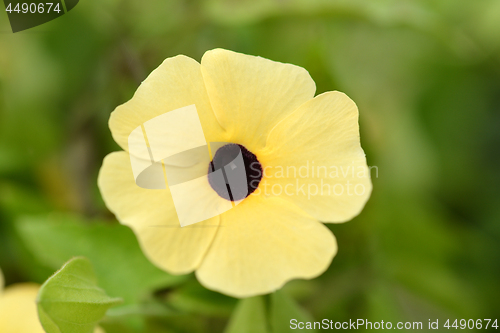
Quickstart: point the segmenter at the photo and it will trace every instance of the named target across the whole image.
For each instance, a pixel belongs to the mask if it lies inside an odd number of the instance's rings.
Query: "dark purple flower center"
[[[262,178],[263,172],[262,166],[255,155],[243,146],[238,144],[227,144],[218,149],[209,165],[208,176],[208,180],[211,186],[220,197],[232,201],[238,201],[245,198],[256,190]],[[237,167],[241,160],[238,155],[241,153],[242,161],[245,171],[243,175],[241,168]],[[221,168],[224,182],[220,176],[220,173],[214,173]],[[246,181],[242,178],[242,177],[246,177]]]

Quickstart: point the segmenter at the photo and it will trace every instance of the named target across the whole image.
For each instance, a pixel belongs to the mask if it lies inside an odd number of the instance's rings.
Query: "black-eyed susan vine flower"
[[[38,319],[35,300],[40,286],[32,283],[24,283],[11,286],[4,290],[4,280],[1,270],[0,273],[0,332],[25,333],[23,332],[38,333],[45,333]]]
[[[100,172],[98,183],[105,202],[121,223],[133,229],[147,257],[159,267],[173,274],[182,274],[196,271],[197,279],[206,287],[236,297],[245,297],[273,292],[294,278],[312,279],[326,270],[337,251],[336,241],[331,231],[319,221],[338,223],[348,221],[361,212],[371,193],[371,182],[364,152],[360,145],[357,106],[344,93],[326,92],[315,97],[315,83],[304,68],[216,48],[205,53],[200,63],[185,56],[169,57],[142,83],[131,100],[120,106],[112,113],[109,124],[114,140],[125,150],[107,155]],[[211,192],[229,201],[239,201],[231,209],[199,223],[183,227],[179,224],[170,189],[143,189],[135,183],[129,152],[128,139],[132,131],[154,117],[195,104],[206,141],[228,143],[213,153],[212,162],[202,166],[206,172],[204,179],[192,192]],[[225,197],[224,192],[210,181],[210,172],[218,160],[223,160],[236,146],[242,153],[247,173],[248,189],[241,198]],[[187,138],[166,136],[164,144],[172,145]]]
[[[0,332],[39,333],[45,333],[40,322],[39,322],[35,300],[40,286],[32,283],[24,283],[8,287],[4,292],[0,292]]]

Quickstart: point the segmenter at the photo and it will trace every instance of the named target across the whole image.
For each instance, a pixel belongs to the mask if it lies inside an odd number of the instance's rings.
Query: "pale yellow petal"
[[[107,207],[113,212],[121,223],[130,226],[135,233],[144,252],[149,259],[160,268],[175,274],[189,273],[198,267],[214,237],[219,223],[219,218],[217,217],[185,227],[181,228],[176,213],[169,189],[160,190],[142,189],[135,184],[131,169],[129,157],[126,152],[114,152],[105,158],[98,177],[98,184]]]
[[[268,138],[266,147],[258,157],[264,167],[264,177],[259,188],[268,195],[281,197],[299,206],[312,216],[324,222],[344,222],[359,214],[369,197],[372,189],[372,185],[364,153],[360,145],[358,118],[358,110],[354,102],[344,94],[339,92],[326,92],[307,102],[277,125],[271,132]]]
[[[213,109],[219,122],[229,135],[231,142],[241,144],[254,153],[260,148],[264,146],[268,133],[279,121],[292,112],[300,105],[314,96],[315,90],[315,84],[307,71],[301,67],[272,61],[264,58],[237,53],[221,49],[215,49],[205,53],[201,62],[203,76]]]
[[[98,326],[97,325],[94,331],[94,333],[106,333],[104,329],[102,327]]]
[[[248,297],[272,292],[282,287],[287,281],[297,278],[309,279],[318,276],[326,270],[337,251],[336,241],[332,233],[323,225],[283,199],[277,198],[266,199],[262,196],[250,196],[233,209],[221,215],[221,224],[214,241],[196,274],[200,282],[206,287],[234,297]]]
[[[204,133],[207,141],[224,141],[223,133],[212,111],[200,69],[200,64],[191,58],[181,55],[167,59],[142,82],[131,100],[117,107],[110,117],[109,124],[114,139],[123,149],[128,150],[128,135],[136,128],[148,120],[165,113],[176,109],[194,104],[198,112]]]
[[[8,287],[0,298],[0,332],[11,333],[45,333],[39,321],[36,304],[36,298],[40,286],[35,284],[25,283]]]

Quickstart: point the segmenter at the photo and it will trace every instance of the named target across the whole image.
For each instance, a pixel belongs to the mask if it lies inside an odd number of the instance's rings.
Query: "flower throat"
[[[209,165],[208,174],[208,180],[211,186],[219,196],[227,200],[234,201],[238,201],[245,198],[256,190],[262,178],[263,173],[262,166],[255,155],[243,146],[238,144],[227,144],[218,149]],[[240,179],[242,174],[241,166],[239,169],[236,161],[242,161],[238,158],[240,151],[244,166],[246,179]],[[225,181],[222,181],[220,173],[216,173],[220,168]]]

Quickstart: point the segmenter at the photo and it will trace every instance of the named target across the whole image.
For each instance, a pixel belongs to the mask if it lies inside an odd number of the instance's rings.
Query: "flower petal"
[[[266,194],[282,197],[296,204],[312,216],[322,221],[333,222],[343,222],[351,219],[361,211],[370,195],[372,186],[364,152],[360,145],[358,119],[358,110],[354,102],[344,94],[339,92],[328,92],[318,96],[302,105],[292,114],[277,125],[271,132],[268,138],[266,147],[258,157],[264,167],[264,177],[261,183],[262,191],[267,190]]]
[[[268,133],[279,121],[292,112],[299,106],[314,96],[315,90],[315,84],[307,71],[301,67],[272,61],[264,58],[246,55],[222,49],[215,49],[205,53],[201,62],[203,76],[212,107],[220,124],[229,133],[231,142],[241,144],[253,152],[264,146]]]
[[[172,110],[194,104],[197,109],[205,136],[206,141],[224,141],[222,130],[213,113],[200,69],[200,64],[191,58],[181,55],[167,59],[145,79],[139,87],[131,100],[117,107],[110,117],[109,124],[114,139],[124,150],[128,150],[128,137],[133,130],[148,120]]]
[[[104,200],[109,209],[113,212],[121,223],[127,225],[133,229],[145,254],[157,266],[171,273],[180,274],[191,272],[198,267],[214,237],[219,224],[219,217],[215,217],[191,226],[181,228],[175,210],[170,191],[167,189],[159,190],[143,189],[135,184],[130,164],[129,155],[125,152],[116,152],[110,154],[105,158],[99,174],[98,183]]]
[[[273,292],[283,286],[287,281],[297,278],[314,278],[326,270],[337,251],[336,241],[332,233],[325,226],[309,216],[295,206],[280,198],[272,198],[266,199],[262,196],[250,196],[237,206],[221,215],[221,226],[204,260],[196,272],[197,278],[206,287],[234,297],[246,297]]]
[[[0,332],[9,332],[14,333],[18,332],[41,333],[45,332],[39,322],[35,300],[40,286],[36,284],[26,283],[23,284],[13,285],[7,288],[0,298]]]

